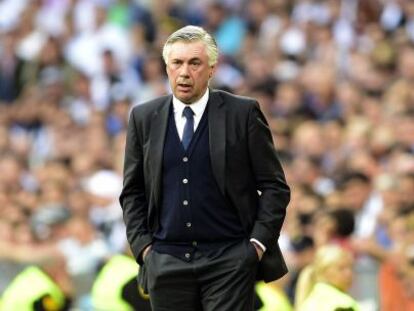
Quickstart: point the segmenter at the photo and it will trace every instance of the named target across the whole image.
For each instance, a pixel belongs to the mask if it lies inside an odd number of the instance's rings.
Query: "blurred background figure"
[[[317,250],[313,262],[305,268],[301,273],[297,284],[295,306],[297,310],[305,311],[309,310],[351,310],[358,311],[360,309],[356,301],[346,293],[352,283],[352,270],[353,258],[352,253],[339,246],[333,245],[325,245]]]
[[[286,281],[286,278],[282,278],[281,280],[270,282],[271,283],[257,282],[255,290],[256,294],[255,309],[253,310],[268,311],[275,310],[288,311],[292,311],[293,307],[287,295],[283,289],[283,285]]]
[[[138,286],[137,277],[137,264],[133,258],[125,255],[116,255],[106,262],[97,276],[92,288],[92,302],[93,310],[108,311],[116,310],[119,311],[150,311],[151,307],[149,299]]]
[[[286,281],[284,288],[289,300],[292,306],[293,304],[294,306],[297,283],[300,274],[303,269],[313,261],[315,251],[314,242],[312,238],[308,236],[299,236],[291,241],[291,256],[290,260],[292,265],[289,276]]]
[[[414,1],[350,0],[225,0],[221,1],[155,0],[1,0],[0,5],[0,214],[0,294],[27,266],[42,265],[45,258],[63,258],[62,266],[74,286],[72,307],[87,310],[92,307],[91,291],[101,266],[112,256],[124,252],[126,240],[118,201],[128,114],[132,107],[146,100],[169,92],[164,66],[158,53],[169,34],[187,24],[199,25],[214,33],[222,53],[211,86],[260,99],[261,109],[265,111],[293,196],[279,241],[287,257],[291,272],[283,285],[278,283],[276,292],[286,294],[293,304],[296,280],[301,270],[313,260],[315,248],[331,243],[340,245],[354,254],[352,294],[363,311],[390,310],[411,310],[414,296],[412,221],[414,194]]]
[[[49,262],[41,265],[42,269],[36,266],[30,266],[26,268],[15,277],[6,289],[3,294],[0,301],[0,308],[5,311],[20,310],[37,310],[46,311],[50,310],[65,311],[70,309],[73,297],[72,289],[70,287],[70,281],[65,273],[64,267],[61,262]]]

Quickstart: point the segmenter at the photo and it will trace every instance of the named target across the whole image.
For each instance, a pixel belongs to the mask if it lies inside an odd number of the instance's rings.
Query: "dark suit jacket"
[[[269,281],[279,278],[288,272],[277,241],[285,217],[287,205],[290,199],[290,191],[285,179],[284,174],[273,145],[271,134],[266,121],[255,100],[211,89],[208,105],[208,116],[211,163],[216,181],[222,193],[236,207],[239,217],[246,232],[251,232],[249,238],[255,238],[264,244],[267,249],[259,265],[258,279]],[[124,185],[120,199],[127,230],[127,238],[138,263],[142,265],[141,253],[146,246],[152,242],[152,235],[157,230],[159,210],[161,202],[162,156],[170,105],[172,101],[172,94],[152,100],[145,104],[137,106],[132,110],[128,127],[124,168]]]

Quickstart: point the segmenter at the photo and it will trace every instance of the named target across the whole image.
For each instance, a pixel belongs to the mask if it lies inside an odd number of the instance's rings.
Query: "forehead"
[[[190,42],[179,41],[172,44],[170,48],[169,57],[170,60],[175,59],[179,59],[183,60],[196,58],[203,59],[207,59],[206,46],[204,42],[200,41]]]

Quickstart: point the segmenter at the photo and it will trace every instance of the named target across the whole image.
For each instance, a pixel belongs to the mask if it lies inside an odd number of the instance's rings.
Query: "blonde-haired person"
[[[297,311],[312,311],[316,310],[321,311],[359,311],[360,309],[356,301],[349,295],[345,292],[351,287],[353,273],[352,269],[353,261],[353,256],[351,252],[337,245],[325,245],[318,249],[312,264],[308,265],[300,274],[296,291],[296,295],[295,306]]]

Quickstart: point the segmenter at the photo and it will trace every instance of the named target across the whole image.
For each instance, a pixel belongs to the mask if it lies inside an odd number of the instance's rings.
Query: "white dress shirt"
[[[184,108],[188,106],[193,110],[194,114],[194,132],[195,132],[201,120],[203,114],[207,105],[209,97],[209,90],[207,89],[203,96],[197,101],[189,105],[183,103],[177,98],[173,95],[173,109],[176,126],[180,140],[182,140],[184,128],[186,121],[185,115],[183,117],[183,112]]]

